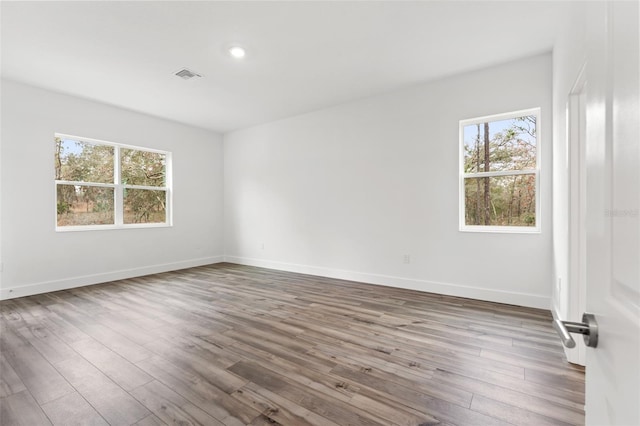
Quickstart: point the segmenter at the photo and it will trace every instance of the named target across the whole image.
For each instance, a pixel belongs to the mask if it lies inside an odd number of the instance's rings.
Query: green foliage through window
[[[166,195],[165,191],[154,190],[136,189],[125,188],[124,193],[124,224],[139,223],[161,223],[165,222],[166,212]]]
[[[538,113],[517,116],[508,116],[492,120],[466,120],[462,126],[462,171],[464,202],[464,226],[527,227],[536,227],[538,163]]]
[[[122,148],[121,151],[121,180],[123,184],[149,186],[164,186],[166,175],[166,155],[161,153]]]
[[[56,135],[55,144],[56,212],[58,227],[91,226],[155,223],[160,224],[168,223],[168,165],[169,153],[152,151],[95,141]]]

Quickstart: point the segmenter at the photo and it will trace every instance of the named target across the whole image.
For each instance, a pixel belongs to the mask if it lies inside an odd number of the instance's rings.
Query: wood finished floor
[[[584,371],[568,363],[551,325],[551,314],[546,311],[229,264],[220,264],[0,302],[0,425],[198,425],[503,425],[579,425],[584,423]]]

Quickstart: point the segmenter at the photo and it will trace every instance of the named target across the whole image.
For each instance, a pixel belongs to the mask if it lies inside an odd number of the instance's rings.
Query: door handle
[[[596,348],[598,341],[598,327],[594,314],[584,313],[582,317],[582,323],[563,321],[556,319],[553,321],[553,325],[560,337],[564,346],[571,348],[575,347],[575,342],[570,333],[575,333],[582,334],[586,346]]]

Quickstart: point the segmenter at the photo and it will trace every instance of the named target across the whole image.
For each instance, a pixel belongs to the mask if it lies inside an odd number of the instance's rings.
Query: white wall
[[[0,298],[8,298],[215,262],[222,259],[223,251],[222,219],[223,187],[222,137],[218,134],[105,105],[3,80],[2,85],[1,175],[2,283]],[[174,227],[158,228],[55,233],[54,136],[56,132],[172,151],[174,176]]]
[[[224,136],[225,188],[225,253],[228,261],[335,277],[549,309],[551,293],[551,170],[551,55],[542,55],[490,68],[231,133]],[[464,233],[458,231],[458,120],[528,108],[542,106],[541,234],[504,234]],[[403,254],[411,255],[411,264],[403,264]]]

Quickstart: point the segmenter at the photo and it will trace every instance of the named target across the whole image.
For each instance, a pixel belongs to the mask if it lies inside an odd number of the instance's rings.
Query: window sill
[[[117,225],[100,225],[78,226],[64,226],[60,227],[56,226],[55,231],[63,233],[66,232],[99,231],[116,230],[139,229],[152,228],[169,228],[174,226],[172,224],[164,223],[150,223],[148,224],[139,224]]]
[[[460,232],[490,233],[498,233],[521,234],[540,234],[541,230],[539,226],[537,227],[511,226],[461,226],[459,229]]]

